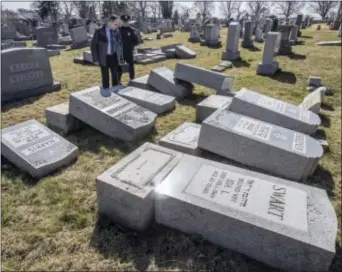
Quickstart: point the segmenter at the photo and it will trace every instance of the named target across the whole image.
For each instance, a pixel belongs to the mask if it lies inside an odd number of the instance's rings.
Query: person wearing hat
[[[128,65],[128,69],[130,80],[133,80],[135,77],[133,54],[134,47],[139,43],[136,33],[135,29],[130,26],[129,24],[130,16],[128,15],[122,15],[120,18],[122,22],[122,26],[119,28],[120,30],[122,40],[123,48],[123,57],[125,61]],[[121,80],[122,73],[122,69],[120,66],[119,68],[119,83]]]
[[[112,15],[109,19],[107,23],[103,25],[103,27],[96,30],[93,36],[91,44],[91,52],[94,63],[98,63],[101,69],[102,83],[102,88],[105,89],[109,88],[110,84],[109,79],[109,69],[111,73],[112,85],[113,86],[119,85],[119,63],[118,58],[119,54],[122,49],[122,44],[120,36],[119,26],[119,22],[117,16]]]

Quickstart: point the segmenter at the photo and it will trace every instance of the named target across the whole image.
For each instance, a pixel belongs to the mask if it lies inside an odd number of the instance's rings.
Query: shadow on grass
[[[334,111],[334,107],[332,105],[328,104],[327,104],[323,102],[321,105],[321,109],[324,110],[330,111]]]
[[[328,137],[326,137],[326,132],[322,129],[318,129],[314,135],[312,136],[316,139],[320,139],[324,140]]]
[[[149,266],[154,264],[159,271],[166,271],[178,269],[182,271],[229,271],[238,271],[247,264],[250,271],[258,271],[273,272],[278,271],[234,251],[222,248],[202,239],[199,235],[188,235],[178,231],[153,223],[147,231],[138,233],[123,228],[112,222],[106,216],[100,216],[96,223],[90,242],[89,247],[94,248],[107,259],[112,258],[118,259],[121,263],[132,262],[135,269],[139,271],[147,271]]]
[[[336,272],[341,271],[342,263],[342,249],[341,245],[336,242],[335,246],[336,248],[336,253],[329,270],[329,272]]]
[[[178,101],[179,104],[184,105],[191,106],[195,108],[197,104],[201,102],[203,100],[209,96],[202,94],[194,94],[194,93],[190,96],[185,98],[185,99]]]
[[[300,38],[310,39],[314,38],[311,36],[301,35]]]
[[[292,52],[293,53],[291,53],[287,56],[291,59],[298,60],[306,59],[306,56],[305,55],[297,54],[296,54]]]
[[[283,71],[279,69],[279,70],[276,74],[272,76],[267,76],[274,80],[276,80],[283,83],[294,84],[296,83],[296,77],[294,73],[290,72]]]
[[[10,109],[20,108],[23,106],[34,103],[41,98],[46,94],[44,93],[39,95],[29,97],[27,98],[15,100],[14,101],[4,102],[1,103],[1,112],[6,112],[12,110]],[[61,89],[57,90],[54,92],[60,91],[60,90]]]
[[[330,128],[331,125],[330,118],[324,114],[320,113],[319,112],[319,116],[321,120],[321,124],[323,127]]]
[[[249,64],[246,60],[239,58],[239,59],[232,61],[231,61],[233,65],[233,67],[237,68],[244,67],[250,67],[250,62]]]
[[[317,187],[326,190],[329,197],[335,197],[334,189],[335,187],[335,183],[332,174],[327,170],[322,167],[323,166],[318,165],[315,170],[314,174],[308,178],[308,180],[302,182],[308,185]]]
[[[253,52],[258,52],[262,50],[257,47],[253,45],[253,47],[249,48],[244,48],[247,50]]]

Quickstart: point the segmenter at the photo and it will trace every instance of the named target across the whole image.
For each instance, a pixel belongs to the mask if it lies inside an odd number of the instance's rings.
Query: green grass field
[[[118,226],[104,220],[98,221],[95,185],[95,178],[145,141],[134,143],[125,143],[114,140],[95,130],[89,126],[79,132],[68,135],[67,139],[79,147],[80,155],[76,163],[36,182],[4,159],[2,161],[2,207],[1,219],[2,235],[1,240],[2,270],[78,270],[116,270],[180,270],[245,271],[262,272],[275,270],[235,252],[218,247],[195,236],[191,236],[155,224],[144,234],[123,231]],[[293,46],[294,57],[278,56],[277,59],[283,72],[273,78],[256,76],[257,66],[262,56],[263,44],[254,43],[260,51],[250,51],[240,47],[242,62],[232,69],[225,70],[226,74],[234,77],[234,90],[246,87],[294,104],[299,104],[307,93],[306,88],[308,76],[320,76],[324,85],[334,90],[336,95],[325,98],[325,104],[322,111],[322,125],[319,132],[329,141],[330,152],[324,155],[314,175],[307,183],[327,190],[340,222],[341,216],[341,47],[316,47],[318,41],[339,40],[335,31],[330,31],[324,26],[321,31],[316,31],[316,25],[302,31],[304,44]],[[54,79],[63,83],[60,91],[8,104],[2,106],[2,128],[31,119],[36,119],[45,123],[44,111],[46,107],[67,101],[70,93],[101,84],[99,67],[74,64],[73,57],[81,56],[84,49],[70,51],[63,51],[61,55],[50,58]],[[195,121],[195,104],[214,92],[200,86],[196,86],[193,98],[178,104],[175,110],[157,119],[156,129],[146,141],[156,141],[185,121]],[[197,52],[197,59],[179,61],[200,66],[208,69],[219,63],[221,54],[225,47],[227,29],[222,29],[221,36],[223,47],[219,49],[211,49],[187,42],[189,33],[175,32],[173,38],[145,42],[145,46],[160,46],[181,41]],[[178,60],[169,60],[145,66],[136,65],[136,77],[146,75],[153,68],[163,66],[173,69]],[[341,232],[338,232],[337,246],[337,254],[330,271],[342,271]],[[127,73],[122,81],[127,82]]]

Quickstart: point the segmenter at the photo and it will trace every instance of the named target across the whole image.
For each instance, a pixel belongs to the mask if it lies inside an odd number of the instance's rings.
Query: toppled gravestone
[[[71,164],[78,156],[78,148],[74,145],[37,121],[35,120],[30,120],[2,129],[1,132],[2,137],[1,142],[1,152],[3,156],[19,168],[28,173],[33,177],[40,178],[47,175],[64,166]]]
[[[314,91],[310,93],[304,98],[302,103],[299,106],[316,114],[319,114],[322,102],[322,98],[323,94],[321,90],[323,88],[319,88]]]
[[[314,172],[323,152],[321,145],[314,139],[307,135],[275,125],[234,113],[224,109],[219,109],[206,119],[202,123],[199,141],[199,147],[209,151],[249,166],[258,168],[278,176],[294,180],[304,180]]]
[[[141,89],[150,90],[151,90],[152,92],[153,88],[152,86],[148,84],[148,81],[149,75],[144,75],[146,76],[139,77],[129,81],[128,84],[128,86],[136,87]]]
[[[185,122],[174,130],[169,133],[162,138],[158,141],[159,145],[166,147],[185,153],[193,155],[200,155],[201,151],[198,145],[198,140],[200,132],[201,125],[189,122]]]
[[[180,161],[155,190],[155,218],[158,223],[191,235],[200,236],[204,239],[218,245],[241,253],[275,268],[290,271],[328,271],[336,252],[335,248],[337,228],[337,218],[333,207],[326,192],[321,189],[232,166],[188,155],[184,155]]]
[[[200,123],[212,114],[218,109],[228,109],[230,104],[232,100],[232,97],[217,95],[211,95],[196,105],[196,122]]]
[[[175,108],[175,101],[176,103],[175,97],[171,96],[142,89],[134,87],[127,87],[118,91],[118,94],[123,97],[157,114],[161,114],[169,111]]]
[[[321,122],[319,116],[301,107],[283,102],[283,101],[266,96],[254,91],[243,88],[233,97],[229,110],[233,112],[254,118],[280,126],[304,133],[309,135],[315,133]]]
[[[108,97],[102,95],[98,86],[90,88],[70,94],[70,113],[75,117],[87,124],[107,135],[111,137],[125,141],[134,141],[146,137],[154,127],[157,115],[154,113],[140,106],[139,106],[116,94],[112,93]]]
[[[196,52],[195,52],[189,48],[183,45],[178,45],[177,47],[176,45],[175,52],[176,56],[181,59],[187,59],[196,58]]]

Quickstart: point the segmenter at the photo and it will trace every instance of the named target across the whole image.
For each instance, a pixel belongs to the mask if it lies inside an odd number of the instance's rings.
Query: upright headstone
[[[3,102],[24,98],[58,90],[61,88],[61,84],[53,80],[49,57],[46,49],[42,48],[9,48],[11,49],[2,50],[1,55],[1,98]]]
[[[14,25],[10,26],[7,26],[1,27],[1,40],[5,40],[10,39],[15,40],[17,37],[16,29]]]
[[[294,27],[290,25],[280,25],[279,27],[279,31],[281,34],[281,40],[280,44],[279,53],[281,55],[286,55],[291,53],[292,51],[291,43],[289,38],[291,30]]]
[[[245,48],[252,48],[254,47],[252,37],[253,26],[253,22],[251,21],[246,21],[244,27],[244,38],[242,42],[242,47]]]
[[[273,75],[278,71],[279,67],[279,63],[276,61],[274,61],[274,56],[278,53],[280,45],[280,41],[281,37],[279,33],[277,32],[268,32],[264,49],[263,53],[262,62],[258,64],[257,74],[264,75],[268,75],[272,76]]]
[[[341,23],[337,33],[338,37],[341,37],[341,33],[342,29],[341,31],[342,25],[342,23]]]
[[[232,100],[232,97],[225,96],[219,95],[211,95],[196,105],[196,122],[200,123],[212,114],[218,109],[228,109],[230,104]]]
[[[289,39],[292,44],[296,44],[297,40],[298,32],[298,26],[293,26],[291,30]]]
[[[219,28],[217,25],[213,24],[208,24],[204,26],[204,35],[203,37],[205,41],[206,45],[212,46],[216,46],[220,44],[219,37]]]
[[[76,92],[70,94],[70,113],[75,117],[105,134],[111,137],[125,141],[133,141],[141,139],[147,136],[153,128],[156,120],[157,115],[154,113],[140,106],[139,106],[116,94],[110,92],[110,96],[103,96],[100,91],[100,87],[93,87],[82,91]]]
[[[149,143],[146,143],[122,159],[112,167],[96,178],[96,187],[98,207],[99,213],[105,215],[115,222],[135,230],[141,231],[146,229],[154,219],[154,189],[165,177],[179,161],[182,155],[179,152]]]
[[[84,26],[80,26],[80,27],[73,28],[70,30],[70,34],[73,42],[71,46],[72,49],[77,49],[89,46],[89,44],[87,32],[85,27]]]
[[[58,35],[56,29],[52,27],[37,27],[36,31],[37,41],[37,46],[42,47],[46,47],[49,45],[56,45],[58,42]]]
[[[319,116],[295,105],[289,104],[284,102],[245,88],[242,88],[234,97],[230,105],[229,110],[234,112],[280,126],[309,135],[315,133],[321,122]]]
[[[175,49],[175,54],[178,58],[183,59],[189,59],[196,58],[197,55],[196,52],[189,48],[183,45],[177,45]]]
[[[193,43],[200,42],[200,34],[197,26],[195,24],[193,25],[192,25],[189,39],[188,40],[188,41]]]
[[[237,22],[232,22],[229,24],[228,31],[226,45],[226,49],[222,54],[221,59],[224,60],[235,60],[239,58],[240,58],[240,53],[238,49],[240,33],[240,24]]]
[[[276,17],[275,19],[274,17],[271,31],[273,32],[277,32],[278,31],[278,27],[279,21]]]
[[[323,150],[320,144],[316,140],[309,136],[302,133],[256,119],[234,113],[227,110],[219,109],[201,123],[202,125],[199,140],[199,147],[237,162],[266,171],[272,174],[294,180],[304,180],[309,176],[313,174],[320,159],[323,154]]]
[[[200,236],[204,239],[221,246],[241,253],[275,268],[287,271],[327,271],[335,255],[335,242],[338,226],[336,214],[327,194],[324,190],[310,186],[290,181],[189,155],[185,155],[156,189],[155,204],[155,214],[156,222],[195,236]]]
[[[201,151],[198,146],[198,140],[200,132],[201,125],[189,122],[185,122],[174,130],[169,133],[158,141],[159,145],[166,147],[185,153],[197,156],[200,155]]]
[[[257,27],[255,31],[255,41],[258,42],[262,42],[264,41],[262,37],[262,29],[258,27]]]
[[[175,68],[174,77],[181,80],[188,82],[197,84],[216,90],[217,94],[225,95],[229,95],[232,90],[233,78],[218,72],[211,71],[203,68],[187,64],[177,63]]]
[[[47,175],[61,167],[68,165],[78,157],[78,148],[74,145],[57,134],[34,119],[2,129],[1,132],[2,137],[1,142],[1,154],[7,159],[23,171],[28,172],[32,177],[40,178]]]
[[[273,20],[271,18],[267,18],[266,21],[264,31],[264,36],[263,36],[266,41],[267,37],[268,33],[272,31]]]
[[[298,28],[299,30],[301,27],[301,26],[303,18],[303,14],[298,14],[296,20],[295,24]]]

